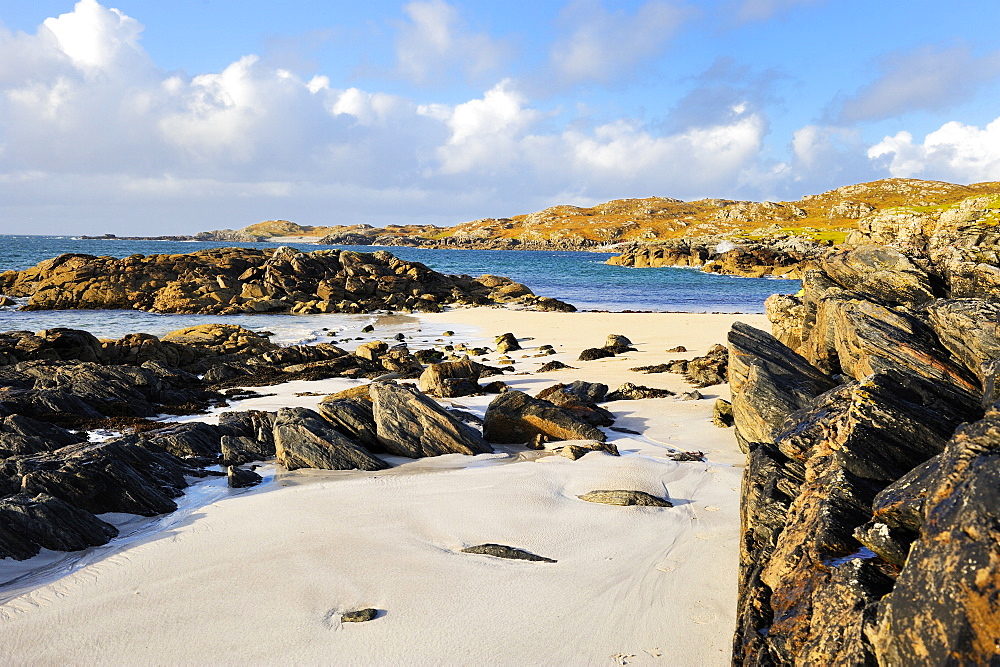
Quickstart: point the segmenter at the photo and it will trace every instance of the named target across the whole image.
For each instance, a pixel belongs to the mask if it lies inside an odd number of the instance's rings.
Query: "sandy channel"
[[[509,448],[477,457],[453,455],[415,461],[391,459],[398,467],[384,472],[277,471],[269,483],[248,491],[226,491],[163,529],[100,554],[67,575],[0,605],[0,661],[7,663],[446,664],[648,664],[681,665],[728,664],[734,619],[740,473],[743,460],[731,432],[711,425],[713,399],[729,395],[725,385],[703,389],[704,400],[649,399],[605,404],[617,417],[616,425],[641,435],[607,431],[622,456],[592,453],[576,461]],[[675,374],[638,375],[628,368],[699,355],[724,338],[733,320],[768,329],[762,315],[545,313],[480,308],[420,316],[422,335],[475,326],[484,338],[511,331],[526,349],[512,354],[518,372],[530,372],[546,361],[560,360],[577,368],[504,377],[512,387],[533,393],[556,382],[601,381],[614,388],[626,381],[683,392],[692,388]],[[320,398],[293,393],[338,391],[354,381],[330,380],[274,387],[275,396],[247,400],[233,410],[315,404]],[[671,498],[674,508],[614,507],[583,502],[578,496],[594,489],[633,489]],[[515,561],[462,553],[464,547],[487,542],[511,545],[558,561],[554,563]],[[575,361],[582,348],[601,346],[609,333],[628,335],[638,351],[590,363]],[[377,619],[366,623],[340,623],[342,612],[367,607],[380,610]],[[664,455],[675,450],[701,450],[708,454],[707,463],[673,462]],[[448,402],[482,416],[491,397],[469,397]],[[559,354],[534,358],[535,347],[552,344]],[[665,353],[680,344],[687,353]]]

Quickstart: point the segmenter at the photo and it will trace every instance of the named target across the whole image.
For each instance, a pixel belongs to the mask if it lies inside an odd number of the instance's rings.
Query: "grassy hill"
[[[603,244],[723,234],[747,238],[784,233],[840,242],[862,216],[892,208],[908,207],[918,210],[949,206],[973,195],[1000,194],[1000,182],[961,185],[935,181],[894,178],[846,186],[791,202],[764,202],[706,199],[688,202],[664,197],[613,200],[593,207],[558,205],[538,212],[503,218],[487,218],[445,227],[426,225],[391,225],[385,228],[374,228],[368,225],[305,226],[282,220],[267,221],[248,226],[242,231],[273,236],[324,236],[332,234],[355,233],[373,237],[377,235],[406,236],[437,242],[453,236],[456,240],[482,240],[510,238],[531,241],[597,242]]]

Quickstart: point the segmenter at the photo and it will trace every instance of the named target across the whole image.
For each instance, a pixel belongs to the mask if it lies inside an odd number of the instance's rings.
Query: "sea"
[[[622,312],[626,311],[762,313],[764,298],[774,293],[796,293],[800,288],[800,281],[766,278],[748,278],[711,274],[689,268],[634,268],[609,265],[604,262],[615,253],[607,252],[452,250],[367,246],[332,246],[309,244],[290,244],[303,252],[331,247],[368,253],[384,249],[407,261],[418,261],[441,273],[477,276],[484,274],[504,275],[528,286],[538,295],[552,297],[574,304],[579,310]],[[270,332],[272,341],[281,344],[302,344],[329,339],[333,332],[350,338],[376,319],[375,315],[244,315],[230,316],[161,314],[132,311],[85,310],[63,311],[21,311],[16,306],[0,308],[0,331],[23,330],[35,331],[59,327],[84,329],[101,338],[115,338],[138,332],[160,335],[189,326],[217,322],[237,324],[253,330]],[[84,239],[68,236],[0,235],[0,271],[25,269],[66,252],[123,258],[132,255],[188,253],[207,248],[230,246],[263,248],[284,245],[280,243],[243,243],[101,239]]]

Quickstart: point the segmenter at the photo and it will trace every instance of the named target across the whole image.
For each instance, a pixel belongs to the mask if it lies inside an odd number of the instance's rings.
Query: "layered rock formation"
[[[999,275],[992,199],[974,198],[945,209],[869,215],[850,247],[819,257],[815,269],[805,273],[800,297],[771,297],[767,305],[777,338],[745,326],[735,326],[730,336],[730,377],[737,437],[749,456],[743,487],[740,587],[734,661],[743,664],[900,664],[991,663],[1000,660],[999,626],[1000,548],[995,528],[998,509],[996,451],[1000,450],[1000,412],[993,406],[1000,352],[994,276]]]
[[[24,310],[71,309],[133,309],[167,313],[198,313],[219,314],[283,312],[299,313],[364,312],[378,309],[436,311],[444,304],[488,305],[511,302],[542,310],[575,310],[572,306],[554,299],[534,295],[529,288],[503,277],[485,276],[481,279],[440,274],[417,262],[405,262],[384,251],[369,254],[326,249],[305,254],[287,246],[275,249],[216,248],[183,255],[134,255],[123,259],[66,253],[23,271],[8,271],[0,274],[0,294],[30,298]]]

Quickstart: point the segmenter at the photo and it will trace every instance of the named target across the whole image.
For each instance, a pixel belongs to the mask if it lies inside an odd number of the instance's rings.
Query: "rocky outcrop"
[[[1000,444],[1000,411],[994,408],[982,417],[982,406],[996,398],[995,381],[998,368],[997,313],[987,280],[970,295],[969,262],[976,258],[979,275],[988,275],[988,252],[975,255],[967,241],[985,216],[982,202],[967,202],[947,212],[877,215],[862,219],[863,245],[829,254],[804,276],[802,294],[768,301],[777,339],[737,324],[730,336],[730,375],[735,425],[749,459],[743,482],[740,582],[734,662],[760,664],[828,663],[833,655],[839,664],[988,663],[1000,660],[997,592],[1000,570],[995,529],[999,469],[992,464]],[[974,234],[981,241],[991,233],[984,228]],[[870,244],[891,239],[892,249]]]
[[[416,458],[454,453],[472,455],[493,452],[492,448],[477,431],[455,418],[434,401],[412,387],[378,382],[369,385],[378,442],[390,453],[411,458]]]
[[[710,239],[683,239],[677,241],[635,245],[623,250],[621,254],[608,259],[607,264],[640,268],[647,267],[697,267],[706,272],[749,277],[771,276],[799,280],[803,271],[809,268],[821,252],[821,248],[806,241],[800,241],[800,247],[795,248],[783,247],[779,244],[747,243],[735,244],[731,241]]]
[[[69,253],[46,261],[30,269],[0,273],[0,294],[30,297],[23,310],[78,309],[136,309],[154,312],[223,314],[273,312],[311,313],[364,312],[379,309],[434,311],[449,303],[484,305],[513,302],[545,310],[574,310],[571,305],[533,294],[530,289],[506,278],[487,276],[483,283],[466,276],[449,276],[433,271],[420,263],[403,261],[382,250],[371,254],[327,249],[306,253],[287,247],[272,249],[218,248],[182,255],[136,255],[123,259]]]

